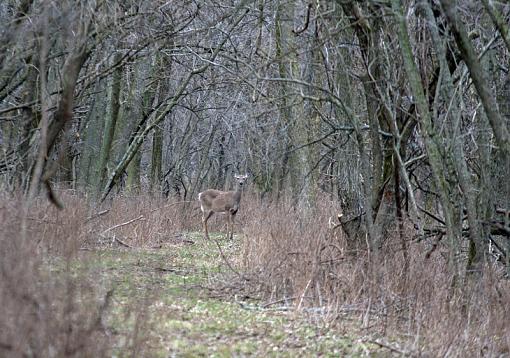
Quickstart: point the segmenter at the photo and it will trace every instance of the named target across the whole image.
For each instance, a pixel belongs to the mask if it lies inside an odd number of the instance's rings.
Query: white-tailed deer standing
[[[227,238],[233,238],[233,229],[234,219],[239,209],[242,193],[242,188],[249,175],[234,175],[237,182],[237,186],[235,191],[221,191],[213,189],[209,189],[199,193],[198,197],[203,215],[202,220],[206,239],[209,239],[207,222],[214,213],[225,213],[227,216]]]

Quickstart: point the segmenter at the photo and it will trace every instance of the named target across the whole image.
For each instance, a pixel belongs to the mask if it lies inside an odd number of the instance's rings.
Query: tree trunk
[[[397,26],[397,34],[404,63],[404,67],[407,75],[413,96],[415,100],[417,111],[425,133],[424,134],[425,144],[436,187],[439,192],[440,199],[444,214],[447,230],[447,234],[450,240],[450,261],[453,274],[458,272],[459,267],[456,261],[459,257],[461,234],[460,229],[454,218],[454,209],[450,203],[448,194],[449,192],[441,157],[440,144],[436,142],[436,138],[437,134],[432,124],[432,120],[427,101],[418,70],[414,59],[406,23],[402,10],[402,6],[400,0],[392,0],[392,8],[395,15]]]
[[[33,130],[37,128],[41,115],[35,106],[29,106],[22,109],[22,127],[19,139],[18,155],[21,159],[16,175],[17,186],[21,188],[25,192],[28,188],[28,174],[30,171],[30,163],[29,159],[30,155],[30,140],[33,135]],[[22,93],[22,103],[31,103],[37,100],[37,91],[33,90],[37,87],[37,63],[33,63],[27,70],[28,72],[23,92]]]
[[[161,194],[162,186],[163,139],[163,124],[155,127],[153,134],[152,143],[151,170],[149,184],[151,193],[157,193]],[[161,78],[158,71],[171,71],[172,63],[168,58],[158,54],[155,57],[154,65],[155,70],[151,77],[158,83],[156,91],[150,95],[151,100],[158,102],[167,97],[169,93],[169,81],[166,77]],[[144,116],[148,116],[152,108],[152,104],[147,101],[144,105]]]
[[[137,151],[127,167],[127,172],[126,189],[127,193],[134,195],[139,194],[141,186],[140,177],[141,150]]]
[[[162,161],[163,139],[163,131],[161,127],[157,126],[153,133],[152,147],[151,164],[150,185],[150,189],[151,193],[156,193],[161,194],[162,185]]]
[[[274,179],[276,183],[272,186],[279,192],[283,192],[286,188],[288,182],[293,198],[298,194],[298,176],[300,172],[299,163],[297,161],[296,153],[292,152],[292,147],[295,142],[295,106],[296,97],[292,95],[289,83],[282,81],[279,85],[281,89],[281,95],[278,105],[279,109],[281,126],[278,130],[283,132],[279,140],[278,146],[281,153],[281,158],[277,164]],[[294,2],[284,4],[279,0],[276,5],[275,28],[275,35],[276,59],[278,64],[279,76],[285,79],[292,78],[296,71],[297,62],[295,50],[294,37],[292,32],[295,7]]]
[[[100,194],[101,189],[104,185],[104,181],[107,176],[107,165],[110,155],[115,130],[120,108],[120,95],[123,67],[119,65],[115,70],[108,91],[108,104],[104,127],[103,135],[101,143],[101,148],[99,154],[99,160],[95,169],[95,180],[94,189],[96,193],[96,196]],[[112,63],[115,64],[120,62],[122,55],[119,51],[113,56]]]
[[[479,271],[483,262],[486,249],[482,236],[481,221],[477,214],[477,193],[480,188],[475,188],[467,165],[462,142],[463,135],[459,133],[460,127],[460,116],[461,110],[458,96],[455,95],[455,90],[448,64],[446,56],[446,47],[439,35],[433,14],[429,4],[425,0],[423,4],[436,52],[439,59],[440,65],[439,83],[441,84],[440,92],[444,103],[449,103],[449,109],[448,113],[452,118],[452,120],[445,119],[452,144],[451,160],[455,169],[459,184],[462,190],[462,198],[465,203],[465,209],[467,216],[469,225],[470,251],[467,267],[468,271]],[[460,207],[458,215],[463,215]]]
[[[462,23],[458,17],[457,11],[452,0],[440,0],[443,7],[462,58],[468,67],[470,74],[494,134],[498,146],[501,151],[502,157],[510,157],[510,136],[509,131],[499,112],[496,97],[492,91],[487,79],[487,74],[483,69]]]
[[[99,157],[101,141],[101,133],[103,132],[104,120],[104,115],[106,107],[106,99],[104,95],[106,88],[105,84],[106,80],[102,79],[97,81],[94,87],[95,94],[91,103],[86,119],[82,124],[82,128],[79,134],[83,143],[80,149],[80,153],[78,177],[79,186],[87,191],[95,192],[94,187],[94,183],[97,178],[95,159]]]

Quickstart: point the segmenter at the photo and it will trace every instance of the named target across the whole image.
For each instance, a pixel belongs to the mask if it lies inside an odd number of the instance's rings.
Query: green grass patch
[[[369,350],[353,338],[342,336],[322,324],[313,324],[295,312],[260,309],[253,303],[245,304],[226,294],[220,298],[211,296],[211,289],[228,269],[223,260],[214,241],[206,241],[197,234],[188,234],[194,243],[175,244],[156,249],[109,248],[87,251],[83,255],[88,275],[106,290],[113,288],[112,304],[104,325],[110,330],[115,342],[112,352],[114,356],[130,354],[166,357],[173,355],[180,357],[222,357],[243,356],[284,357],[307,356],[364,356]],[[218,239],[227,257],[232,260],[239,251],[239,243]]]

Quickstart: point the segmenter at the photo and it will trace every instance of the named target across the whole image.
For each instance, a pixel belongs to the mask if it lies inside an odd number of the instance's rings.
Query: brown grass
[[[329,217],[338,214],[339,205],[324,198],[315,208],[297,209],[285,199],[277,203],[246,195],[236,221],[235,233],[242,244],[235,268],[262,285],[257,285],[264,304],[292,307],[301,312],[321,312],[326,319],[345,330],[349,321],[362,328],[357,334],[400,343],[399,350],[414,355],[437,356],[497,356],[510,354],[510,284],[497,273],[495,267],[487,266],[482,275],[453,284],[445,253],[446,248],[441,246],[426,260],[425,255],[430,248],[427,243],[408,240],[409,265],[405,265],[398,236],[390,236],[378,253],[369,253],[365,248],[352,253],[342,233],[328,227]],[[22,199],[4,195],[0,199],[0,316],[0,355],[81,356],[103,356],[112,352],[111,336],[103,324],[104,314],[111,306],[108,284],[98,285],[85,270],[75,270],[76,261],[86,268],[86,260],[80,257],[81,250],[99,246],[152,248],[187,240],[191,242],[198,239],[196,234],[188,234],[201,230],[200,215],[196,203],[175,203],[155,199],[118,197],[105,207],[92,208],[85,198],[71,193],[59,193],[66,209],[59,212],[43,198],[36,199],[28,212],[27,241],[21,237]],[[137,322],[129,354],[144,354],[144,329],[147,319],[143,301],[133,301],[132,310]],[[211,230],[221,232],[225,229],[224,220],[219,214],[211,223]],[[58,268],[60,274],[51,271]]]
[[[0,220],[3,224],[0,233],[0,317],[0,356],[73,356],[77,355],[94,356],[104,355],[108,347],[108,339],[102,327],[102,314],[108,309],[110,294],[103,290],[98,290],[90,279],[72,271],[71,261],[77,254],[80,243],[86,237],[86,231],[81,223],[86,213],[86,207],[75,197],[68,197],[68,210],[59,213],[43,199],[37,199],[28,213],[26,237],[22,236],[22,204],[21,200],[3,196],[0,202]],[[57,268],[65,274],[57,275],[51,270]],[[50,261],[57,262],[57,265],[46,265]]]
[[[88,267],[87,257],[81,253],[88,249],[98,247],[122,247],[121,242],[133,247],[148,247],[159,243],[175,234],[183,229],[180,213],[173,207],[161,208],[162,202],[126,198],[115,200],[106,213],[99,215],[104,209],[89,207],[86,198],[67,192],[62,192],[58,194],[66,208],[60,212],[42,197],[33,202],[26,217],[26,236],[22,235],[23,217],[22,200],[5,194],[0,198],[0,304],[0,356],[54,356],[58,357],[81,356],[96,357],[110,355],[114,342],[112,334],[104,325],[105,317],[111,308],[112,283],[98,282],[93,267]],[[123,353],[138,356],[144,349],[144,333],[148,320],[145,310],[147,297],[134,299],[127,304],[126,319],[133,319],[135,323],[129,338],[131,343]],[[117,226],[138,218],[130,224]]]
[[[346,317],[355,318],[363,328],[363,333],[391,338],[403,343],[405,352],[430,356],[493,356],[508,355],[510,351],[510,283],[495,272],[496,267],[487,266],[481,276],[468,278],[454,285],[449,271],[445,247],[439,247],[429,259],[424,258],[431,247],[425,242],[419,243],[407,238],[409,263],[406,271],[400,240],[396,234],[386,239],[384,245],[378,253],[372,253],[362,250],[353,255],[349,253],[347,242],[343,234],[328,229],[328,219],[338,213],[338,205],[325,199],[319,201],[321,205],[309,210],[296,210],[288,202],[264,203],[253,201],[253,205],[243,207],[248,217],[244,226],[245,235],[242,264],[246,270],[266,283],[265,297],[267,301],[281,300],[284,304],[304,308],[323,308],[333,320],[341,320]]]

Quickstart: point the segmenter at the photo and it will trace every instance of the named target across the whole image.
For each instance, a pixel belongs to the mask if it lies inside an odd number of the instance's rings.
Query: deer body
[[[247,178],[247,175],[239,176],[235,175],[235,179],[237,180],[237,187],[235,191],[221,191],[213,189],[208,189],[198,194],[198,196],[202,213],[202,221],[206,239],[209,239],[207,222],[214,213],[225,213],[227,216],[227,238],[233,239],[233,224],[235,216],[239,209],[242,193],[242,187]]]

